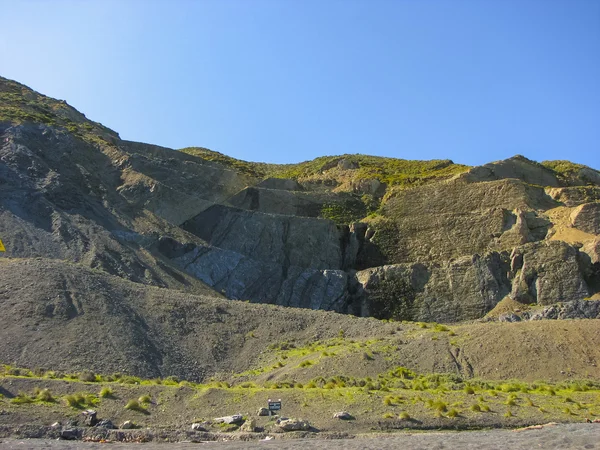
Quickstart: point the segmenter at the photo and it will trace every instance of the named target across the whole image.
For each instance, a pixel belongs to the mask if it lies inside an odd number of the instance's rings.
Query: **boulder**
[[[136,426],[133,421],[131,421],[127,420],[121,424],[119,428],[122,429],[132,429],[136,428]]]
[[[213,420],[215,423],[236,424],[238,425],[244,422],[244,417],[240,414],[235,414],[233,415],[216,418]]]
[[[116,429],[116,428],[112,422],[108,419],[103,419],[96,423],[95,427],[97,428],[112,429]]]
[[[82,412],[84,416],[84,424],[87,426],[96,426],[99,421],[97,418],[97,412],[94,410],[87,410]]]
[[[587,203],[579,206],[570,214],[570,219],[573,226],[584,232],[597,235],[600,234],[600,202],[596,202],[592,203]]]
[[[194,423],[191,425],[191,429],[194,431],[202,431],[204,432],[209,431],[200,423]]]
[[[262,407],[258,410],[257,415],[260,416],[269,416],[270,414],[270,412],[268,408]]]
[[[76,428],[68,428],[66,427],[62,429],[60,434],[60,438],[67,440],[76,440],[80,438],[81,434],[80,430]]]
[[[333,417],[341,420],[353,420],[354,418],[351,414],[345,411],[341,411],[334,414]]]
[[[256,424],[254,420],[255,419],[248,419],[241,425],[240,430],[240,431],[245,432],[255,432],[256,428]]]
[[[311,425],[306,421],[300,419],[292,418],[281,418],[276,421],[276,426],[281,430],[286,432],[293,431],[306,431],[310,429]]]

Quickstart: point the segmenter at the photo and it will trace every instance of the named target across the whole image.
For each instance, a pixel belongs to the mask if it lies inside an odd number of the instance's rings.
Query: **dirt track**
[[[138,449],[149,450],[174,448],[183,449],[199,448],[229,450],[256,449],[303,450],[315,448],[331,450],[336,449],[352,450],[365,449],[382,450],[398,448],[420,450],[449,449],[496,449],[527,450],[535,448],[552,449],[600,449],[600,424],[561,424],[542,428],[517,431],[513,430],[492,430],[488,431],[399,434],[384,437],[331,440],[319,439],[275,440],[252,442],[217,442],[162,444],[158,443],[140,444],[122,444],[118,443],[108,444],[109,448],[118,449]],[[107,444],[93,443],[85,443],[77,441],[28,440],[1,439],[0,449],[92,449],[107,448]]]

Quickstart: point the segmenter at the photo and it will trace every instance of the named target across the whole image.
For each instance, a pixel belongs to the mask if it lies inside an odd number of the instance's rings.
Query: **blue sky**
[[[94,1],[0,0],[0,75],[17,80],[49,96],[64,99],[91,118],[117,130],[122,138],[172,147],[204,146],[244,160],[284,163],[302,161],[326,154],[361,153],[410,159],[447,159],[473,165],[521,154],[536,160],[568,159],[600,169],[600,1],[594,0],[334,0]]]

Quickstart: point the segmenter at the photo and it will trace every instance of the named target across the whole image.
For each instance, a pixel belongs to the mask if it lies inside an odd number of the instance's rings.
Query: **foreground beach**
[[[550,424],[538,428],[534,427],[514,430],[493,430],[466,432],[446,432],[400,433],[392,435],[347,439],[275,439],[263,441],[196,442],[160,443],[98,443],[74,441],[35,439],[0,439],[0,449],[58,449],[62,450],[75,449],[97,449],[101,448],[154,450],[175,448],[182,449],[200,448],[225,450],[262,449],[295,450],[317,449],[335,450],[339,449],[350,450],[367,449],[380,450],[400,448],[418,450],[447,449],[499,449],[526,450],[535,448],[550,449],[600,449],[600,424]]]

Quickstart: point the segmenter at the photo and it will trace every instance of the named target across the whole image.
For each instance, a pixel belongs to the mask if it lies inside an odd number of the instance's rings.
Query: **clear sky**
[[[91,118],[119,132],[122,138],[172,147],[203,146],[245,160],[283,163],[302,161],[326,154],[361,153],[410,159],[447,159],[474,165],[522,154],[534,160],[567,159],[600,169],[600,0],[173,0],[169,1],[99,0],[0,0],[0,75],[17,80],[48,96],[64,99]]]

